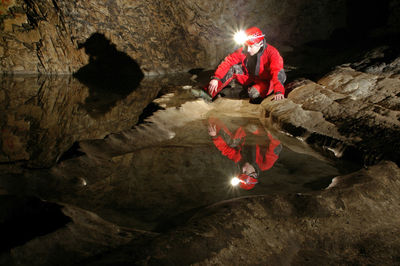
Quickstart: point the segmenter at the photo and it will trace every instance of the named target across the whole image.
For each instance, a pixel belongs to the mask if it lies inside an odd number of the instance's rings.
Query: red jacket
[[[217,135],[213,139],[214,144],[221,153],[236,163],[239,163],[242,159],[242,150],[245,143],[246,133],[242,127],[240,127],[232,134],[228,128],[218,119],[210,119],[210,123],[216,124],[217,131]],[[280,141],[276,139],[268,132],[258,130],[250,133],[256,135],[260,135],[264,133],[269,139],[269,146],[261,145],[257,144],[255,151],[255,162],[260,170],[263,171],[270,169],[274,164],[278,158],[278,154],[275,153],[275,148],[280,145]],[[220,135],[226,134],[231,143],[227,143],[227,139]]]
[[[278,79],[278,74],[283,68],[283,59],[276,48],[268,44],[264,40],[264,45],[259,53],[261,53],[257,61],[256,68],[256,73],[254,76],[249,74],[246,65],[246,58],[248,54],[243,51],[243,47],[238,49],[234,52],[226,57],[222,63],[218,67],[214,74],[215,77],[221,79],[225,76],[231,67],[236,64],[241,64],[244,71],[244,75],[238,75],[236,77],[241,84],[249,85],[249,83],[253,82],[257,83],[262,82],[266,84],[269,89],[266,95],[270,94],[273,90],[276,93],[280,93],[284,94],[284,87]]]

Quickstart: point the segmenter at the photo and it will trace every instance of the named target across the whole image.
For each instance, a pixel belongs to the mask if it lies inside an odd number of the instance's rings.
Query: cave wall
[[[265,31],[268,41],[282,51],[291,50],[294,46],[317,39],[327,39],[336,29],[345,27],[348,20],[346,0],[324,0],[320,1],[306,0],[293,1],[285,0],[235,0],[208,1],[200,0],[185,0],[174,2],[162,0],[150,1],[139,0],[135,1],[124,0],[106,1],[95,0],[89,1],[43,0],[3,0],[0,5],[0,72],[15,73],[73,73],[89,62],[89,58],[84,49],[79,49],[79,45],[83,43],[94,33],[104,34],[118,49],[137,61],[145,74],[159,74],[184,71],[194,68],[213,68],[235,46],[231,41],[233,32],[241,26],[256,25]],[[391,21],[397,22],[392,15]]]

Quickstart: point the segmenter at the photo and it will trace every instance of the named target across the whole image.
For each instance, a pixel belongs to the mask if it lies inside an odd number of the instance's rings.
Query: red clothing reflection
[[[282,148],[280,141],[276,139],[268,132],[261,127],[253,125],[241,126],[233,132],[227,128],[225,124],[217,118],[209,118],[209,133],[212,137],[213,142],[217,149],[225,156],[240,166],[247,163],[254,167],[255,173],[252,177],[252,174],[246,173],[253,178],[257,178],[260,171],[264,171],[270,169],[275,163]],[[250,138],[252,138],[251,144],[245,142]]]

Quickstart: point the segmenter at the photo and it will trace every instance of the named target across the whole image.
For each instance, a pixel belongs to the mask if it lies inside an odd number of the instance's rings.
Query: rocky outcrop
[[[56,1],[44,0],[36,1],[15,0],[1,2],[0,25],[1,29],[0,52],[0,71],[12,73],[73,73],[88,63],[89,58],[79,46],[96,33],[104,34],[117,49],[137,61],[146,74],[156,74],[181,71],[196,68],[213,68],[229,52],[233,50],[232,35],[241,26],[256,25],[265,30],[269,42],[284,50],[296,45],[315,39],[327,39],[335,28],[345,27],[346,8],[344,0],[338,1],[327,0],[315,2],[309,1],[266,1],[262,0],[246,1],[183,1],[175,2],[159,0],[155,1],[70,1],[60,0]]]
[[[315,144],[323,149],[332,151],[335,156],[340,157],[347,152],[351,155],[353,160],[359,158],[367,164],[374,163],[383,158],[390,159],[400,163],[399,149],[400,145],[398,135],[400,131],[400,100],[399,96],[400,81],[399,77],[400,69],[398,48],[380,47],[368,53],[364,59],[356,63],[342,65],[329,73],[317,82],[303,79],[294,82],[288,85],[288,89],[292,90],[284,102],[273,102],[266,100],[262,104],[266,111],[265,116],[277,127],[295,136],[304,138],[309,144]]]
[[[4,7],[7,6],[0,15],[1,40],[0,61],[1,72],[12,73],[71,73],[77,70],[88,62],[88,58],[82,50],[77,49],[77,43],[64,23],[64,19],[60,11],[56,5],[56,1],[48,1],[44,0],[36,1],[12,0],[14,1],[3,1],[1,5]]]

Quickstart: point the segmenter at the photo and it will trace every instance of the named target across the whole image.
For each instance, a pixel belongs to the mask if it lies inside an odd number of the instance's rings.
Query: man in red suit
[[[232,82],[235,80],[246,88],[248,95],[253,102],[259,102],[268,95],[274,93],[273,100],[279,100],[284,98],[285,89],[284,84],[286,77],[283,67],[283,60],[276,48],[265,42],[264,35],[260,29],[256,27],[251,27],[244,32],[245,38],[244,47],[239,48],[234,52],[226,57],[223,62],[219,65],[211,79],[206,89],[213,99],[216,96]]]

